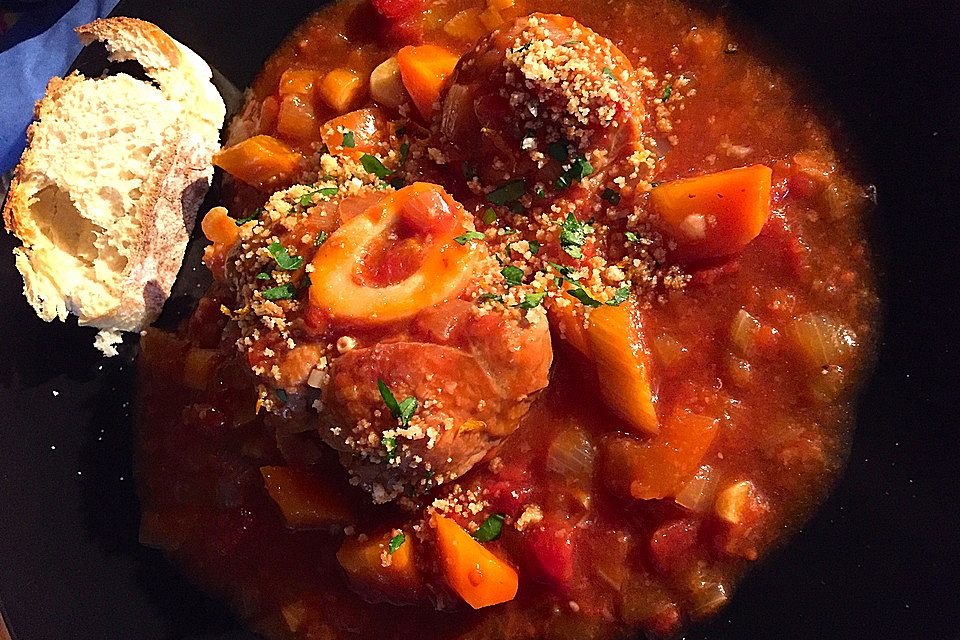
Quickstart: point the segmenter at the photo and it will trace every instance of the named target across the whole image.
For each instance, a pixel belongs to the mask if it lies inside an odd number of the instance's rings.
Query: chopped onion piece
[[[676,503],[696,513],[706,512],[712,505],[718,479],[718,475],[713,468],[708,465],[703,465],[692,479],[680,490],[675,499]]]
[[[562,432],[553,440],[548,451],[546,465],[548,470],[568,480],[583,484],[588,483],[592,477],[594,468],[595,450],[588,433],[582,429],[573,427]]]
[[[819,369],[831,365],[843,365],[853,354],[857,346],[857,337],[855,333],[826,314],[808,313],[795,318],[789,327],[788,332],[800,354],[811,367]]]
[[[760,323],[757,319],[744,309],[740,309],[734,317],[731,325],[730,334],[731,343],[738,354],[745,356],[750,354],[752,350],[754,338],[760,328]]]

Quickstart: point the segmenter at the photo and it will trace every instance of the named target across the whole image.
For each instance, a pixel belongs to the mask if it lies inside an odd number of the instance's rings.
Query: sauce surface
[[[874,339],[877,303],[863,226],[869,191],[855,181],[815,109],[803,103],[798,85],[737,43],[721,21],[669,0],[618,2],[563,1],[340,2],[307,19],[267,63],[227,136],[230,146],[263,134],[281,141],[298,159],[285,176],[227,184],[227,204],[235,219],[277,210],[270,193],[294,185],[285,198],[308,208],[295,228],[267,233],[295,257],[271,254],[276,275],[242,263],[215,242],[206,262],[219,279],[176,335],[151,330],[142,340],[139,467],[143,543],[160,547],[201,584],[226,598],[253,627],[276,638],[615,638],[640,630],[665,636],[720,609],[744,570],[797,526],[819,503],[843,464],[851,427],[850,400]],[[525,226],[527,213],[489,196],[506,187],[493,161],[472,167],[487,138],[454,137],[435,147],[416,99],[397,110],[377,102],[387,124],[331,130],[324,122],[375,104],[366,87],[371,72],[406,45],[436,44],[454,56],[476,55],[475,40],[532,12],[563,14],[610,40],[628,62],[611,53],[601,64],[600,82],[629,65],[642,75],[640,96],[619,116],[620,130],[632,131],[634,114],[642,113],[640,145],[656,159],[626,179],[593,191],[553,176],[540,197],[568,203],[579,217],[563,237]],[[482,238],[476,259],[496,273],[523,260],[575,269],[595,251],[611,260],[632,256],[625,218],[605,223],[597,212],[628,205],[646,209],[676,180],[761,164],[770,169],[770,216],[741,249],[720,255],[708,244],[670,245],[633,271],[631,299],[621,302],[607,281],[577,280],[591,310],[545,298],[553,365],[529,332],[538,322],[510,310],[538,291],[480,282],[431,317],[406,318],[402,305],[388,308],[398,319],[383,326],[339,318],[321,292],[330,240],[378,206],[414,188],[442,214],[421,219],[398,203],[404,221],[367,253],[354,279],[368,290],[401,285],[422,267],[439,239],[473,230]],[[355,451],[333,436],[317,437],[300,416],[312,400],[313,341],[329,340],[342,354],[384,351],[361,369],[401,386],[411,362],[455,349],[481,361],[479,374],[436,359],[476,388],[485,373],[503,393],[502,409],[485,392],[487,438],[457,452],[472,463],[446,472],[443,459],[417,466],[428,451],[403,435],[377,436],[372,449]],[[483,528],[501,526],[483,545],[520,577],[515,598],[475,610],[465,604],[440,562],[430,514],[444,514],[480,540]],[[628,347],[646,354],[655,426],[608,395],[619,375],[602,356],[601,318],[625,318],[636,333]],[[391,167],[402,158],[396,177],[364,178],[357,193],[323,196],[323,150],[349,155],[346,133]],[[283,305],[290,338],[251,328],[241,311],[273,285],[326,307]],[[382,538],[384,576],[393,562],[416,565],[417,581],[372,578],[349,551]],[[336,69],[362,83],[356,92],[303,102],[289,83],[317,82]],[[488,355],[513,334],[527,346],[522,363]],[[484,296],[496,310],[478,320],[455,310]],[[336,419],[393,420],[387,410],[368,415],[359,409],[339,413]],[[603,138],[600,157],[616,158],[621,143]],[[547,386],[523,374],[539,366],[550,372]],[[431,195],[417,181],[438,183],[448,195]],[[543,267],[562,287],[569,270]],[[448,259],[473,244],[448,242]],[[451,83],[486,86],[462,72]],[[414,415],[428,417],[423,395]],[[593,159],[591,173],[612,171]],[[334,380],[355,370],[339,364]],[[428,345],[419,353],[398,345]],[[590,236],[571,244],[570,232]],[[276,280],[256,285],[261,272]]]

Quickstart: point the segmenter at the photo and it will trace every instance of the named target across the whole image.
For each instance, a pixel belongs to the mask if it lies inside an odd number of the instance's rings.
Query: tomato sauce
[[[863,222],[870,201],[815,107],[806,103],[801,82],[763,63],[761,50],[749,48],[718,19],[671,0],[555,0],[479,1],[375,0],[339,2],[307,19],[266,63],[227,139],[232,144],[260,134],[276,136],[305,159],[321,148],[321,125],[344,112],[373,104],[362,90],[342,110],[331,106],[344,96],[309,102],[288,97],[338,67],[364,79],[403,45],[431,43],[461,56],[473,47],[463,12],[487,29],[531,12],[562,13],[608,37],[634,65],[642,64],[656,75],[653,121],[669,119],[653,133],[659,154],[652,185],[759,163],[772,169],[772,214],[756,238],[735,254],[688,262],[686,286],[657,289],[630,313],[641,331],[631,344],[649,354],[659,433],[639,433],[614,409],[584,345],[553,322],[553,362],[549,384],[499,450],[456,481],[461,490],[484,495],[487,511],[507,517],[498,536],[484,545],[517,570],[520,585],[515,598],[473,611],[443,586],[431,543],[418,543],[425,583],[405,590],[350,581],[337,551],[359,532],[407,532],[412,510],[397,502],[374,505],[365,491],[351,484],[335,452],[281,417],[261,410],[248,358],[236,351],[239,330],[227,314],[238,304],[223,282],[214,285],[176,335],[152,330],[144,336],[140,368],[140,436],[138,475],[143,511],[141,540],[161,548],[207,589],[226,598],[252,627],[275,638],[618,638],[640,630],[666,636],[724,606],[743,571],[805,520],[842,468],[852,425],[851,401],[875,340],[877,302]],[[298,460],[323,482],[326,498],[349,512],[349,523],[291,529],[265,488],[262,467],[297,466]],[[423,248],[415,233],[402,233],[372,250],[358,278],[375,287],[394,285],[418,269]],[[456,168],[424,168],[417,178],[440,182],[480,219],[486,206],[471,201]],[[270,194],[235,181],[227,187],[231,210],[249,212]],[[297,319],[304,335],[328,335],[330,319],[310,307]],[[279,86],[288,69],[312,72],[293,89]],[[446,485],[409,498],[421,506],[450,489]],[[385,336],[373,329],[352,333],[364,345]],[[556,243],[540,250],[571,263]]]

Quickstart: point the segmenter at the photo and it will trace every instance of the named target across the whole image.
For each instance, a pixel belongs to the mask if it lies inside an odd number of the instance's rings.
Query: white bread
[[[175,280],[197,212],[212,175],[211,161],[225,114],[224,103],[210,81],[211,71],[201,58],[151,24],[126,17],[99,20],[77,29],[83,43],[103,39],[113,60],[136,59],[158,86],[122,74],[91,79],[76,73],[49,81],[45,97],[36,106],[36,120],[28,129],[28,147],[15,171],[3,214],[8,230],[18,236],[24,245],[14,250],[17,266],[24,279],[24,294],[41,318],[48,321],[75,313],[80,323],[102,329],[95,344],[108,355],[115,354],[120,331],[138,331],[157,318]]]

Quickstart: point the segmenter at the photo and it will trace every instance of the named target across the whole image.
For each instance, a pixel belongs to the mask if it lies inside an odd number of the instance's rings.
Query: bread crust
[[[39,194],[46,186],[63,187],[50,180],[41,158],[51,155],[37,152],[34,147],[45,124],[43,115],[54,113],[59,101],[80,83],[100,82],[75,73],[63,78],[51,78],[45,95],[35,106],[35,120],[27,129],[27,148],[15,170],[3,212],[6,228],[24,243],[14,251],[18,268],[24,277],[24,293],[41,318],[48,321],[75,313],[80,323],[111,331],[139,331],[158,316],[177,276],[196,216],[213,174],[212,156],[218,147],[219,130],[225,114],[224,103],[210,81],[210,68],[194,53],[174,40],[153,24],[130,18],[107,18],[76,29],[84,44],[103,39],[115,60],[136,59],[157,83],[161,97],[153,85],[141,83],[146,88],[136,96],[145,100],[143,107],[152,109],[165,104],[178,115],[162,119],[164,129],[149,136],[152,165],[142,180],[135,208],[125,209],[119,218],[136,218],[122,229],[125,264],[105,296],[103,283],[78,281],[75,273],[65,273],[64,262],[53,259],[70,252],[53,245],[41,225],[57,219],[58,212],[42,221],[35,220],[31,207],[40,207]],[[62,144],[77,144],[83,114],[56,114],[57,125],[66,130],[63,122],[72,123]],[[93,219],[77,206],[78,214],[88,222]],[[104,100],[117,99],[111,93]],[[101,258],[95,256],[90,268]]]

